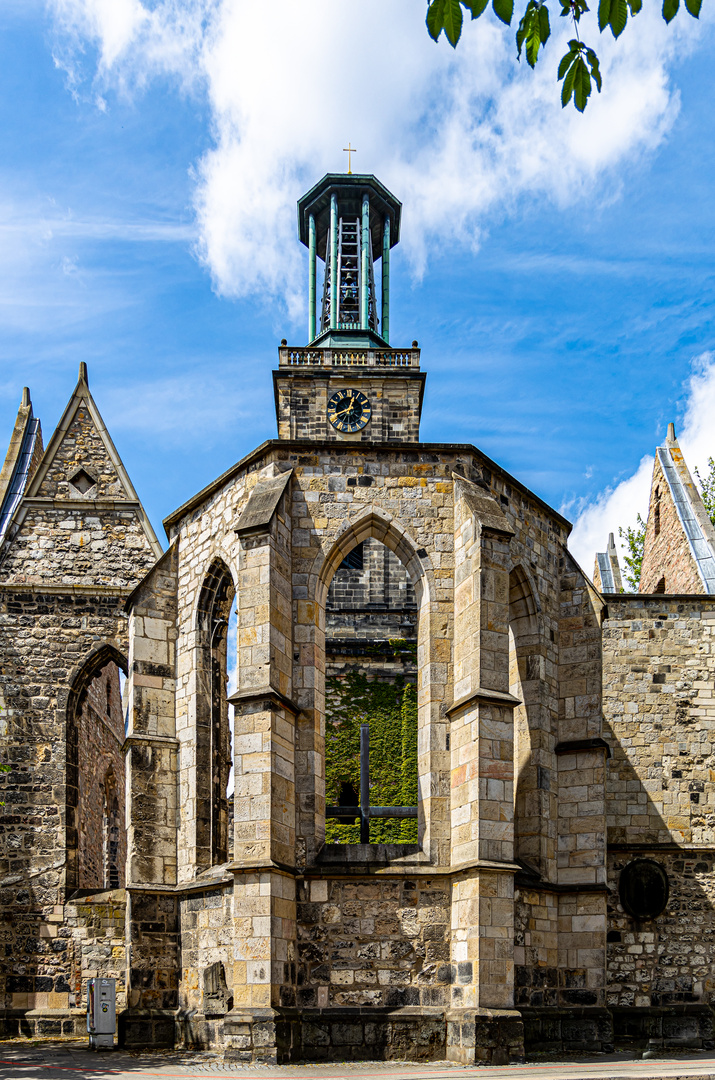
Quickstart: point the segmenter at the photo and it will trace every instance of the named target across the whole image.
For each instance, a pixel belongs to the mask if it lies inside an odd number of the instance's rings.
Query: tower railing
[[[370,349],[350,348],[332,349],[310,348],[294,348],[286,346],[279,346],[279,367],[314,367],[319,368],[368,367],[388,369],[403,368],[420,369],[420,348],[400,349]]]

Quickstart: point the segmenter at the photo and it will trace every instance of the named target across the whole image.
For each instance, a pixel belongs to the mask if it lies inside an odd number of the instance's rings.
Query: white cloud
[[[654,458],[650,453],[642,459],[637,470],[632,476],[603,492],[580,512],[569,540],[569,547],[578,562],[588,574],[592,575],[596,551],[605,551],[609,533],[613,532],[619,545],[618,527],[636,526],[637,513],[646,518]],[[715,414],[715,354],[708,352],[694,359],[692,373],[687,383],[685,404],[680,425],[676,424],[676,433],[688,467],[693,475],[696,467],[705,475],[708,457],[715,457],[715,435],[712,419]],[[666,433],[665,429],[657,442],[662,446]],[[619,556],[623,570],[623,545]]]
[[[157,75],[173,74],[184,87],[205,93],[210,104],[214,145],[195,165],[195,207],[200,235],[198,250],[219,292],[237,297],[255,291],[279,298],[295,317],[301,311],[303,290],[300,254],[295,239],[295,201],[324,172],[344,169],[343,147],[349,138],[358,149],[355,169],[377,173],[405,203],[403,239],[417,273],[424,267],[433,244],[455,241],[477,246],[482,230],[527,192],[565,207],[583,196],[602,202],[618,196],[617,166],[655,148],[663,140],[678,110],[678,96],[669,83],[668,67],[711,30],[681,16],[668,28],[654,9],[644,10],[619,43],[590,29],[602,61],[604,92],[594,96],[583,117],[560,106],[555,69],[570,30],[553,12],[554,33],[536,73],[515,62],[513,33],[486,16],[475,26],[467,24],[458,50],[430,42],[414,0],[276,0],[268,6],[227,0],[48,0],[57,26],[56,59],[67,71],[74,93],[86,75],[86,44],[98,51],[91,92],[102,103],[113,89],[125,93]]]

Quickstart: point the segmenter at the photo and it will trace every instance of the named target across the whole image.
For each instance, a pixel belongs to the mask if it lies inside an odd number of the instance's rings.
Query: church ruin
[[[0,775],[0,1032],[59,1036],[83,1031],[86,978],[102,974],[118,978],[120,1038],[129,1046],[216,1047],[233,1061],[417,1058],[500,1064],[530,1051],[607,1050],[614,1045],[712,1046],[715,942],[715,687],[715,535],[671,430],[656,458],[640,593],[622,593],[615,544],[598,556],[593,583],[568,553],[569,522],[473,445],[420,443],[419,426],[425,383],[419,347],[389,345],[390,249],[399,241],[401,204],[374,176],[329,174],[299,201],[299,233],[309,252],[309,344],[279,347],[274,382],[278,437],[266,441],[167,518],[163,552],[91,396],[85,367],[48,447],[25,390],[0,480],[0,750],[11,771]]]

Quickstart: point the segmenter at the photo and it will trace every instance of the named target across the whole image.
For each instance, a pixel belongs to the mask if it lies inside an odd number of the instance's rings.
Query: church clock
[[[371,419],[371,408],[367,397],[361,392],[352,388],[337,390],[329,399],[327,407],[328,418],[333,427],[337,430],[344,433],[352,433],[363,429]]]

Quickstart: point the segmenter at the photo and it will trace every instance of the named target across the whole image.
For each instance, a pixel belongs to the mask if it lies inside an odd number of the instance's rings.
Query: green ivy
[[[359,745],[361,723],[370,723],[370,801],[372,805],[397,806],[417,806],[417,699],[415,686],[399,678],[393,682],[379,682],[357,672],[326,679],[326,803],[337,805],[342,783],[351,784],[357,793],[360,787]],[[370,838],[372,843],[417,843],[417,819],[371,819]],[[360,821],[350,825],[329,818],[326,822],[326,842],[347,844],[360,842]]]

